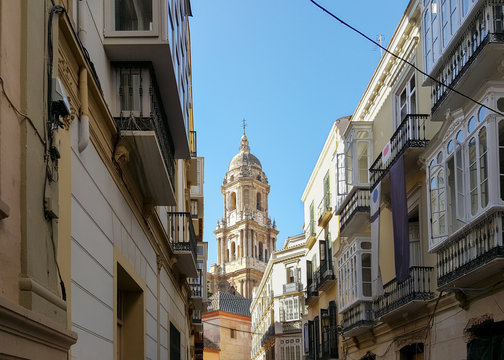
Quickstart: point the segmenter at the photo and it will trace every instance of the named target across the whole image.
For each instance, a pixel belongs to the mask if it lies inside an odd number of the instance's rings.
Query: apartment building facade
[[[337,310],[337,293],[335,264],[333,254],[339,231],[339,218],[334,215],[334,210],[337,206],[338,196],[337,169],[336,165],[338,150],[343,152],[343,143],[340,134],[340,129],[344,129],[350,117],[343,117],[333,123],[321,152],[302,196],[304,207],[304,228],[306,252],[305,256],[306,270],[306,313],[303,317],[303,352],[306,359],[338,359]]]
[[[27,353],[29,347],[1,348],[9,356],[32,358],[67,358],[69,345],[72,358],[110,358],[189,359],[195,356],[192,316],[202,298],[192,293],[187,278],[199,278],[196,234],[190,211],[190,187],[197,184],[198,165],[192,109],[189,27],[188,23],[191,10],[189,1],[97,1],[70,1],[59,2],[21,3],[19,11],[26,47],[20,55],[28,60],[24,78],[26,114],[33,126],[27,144],[39,142],[42,146],[30,146],[27,157],[29,189],[23,189],[26,199],[43,199],[43,204],[30,206],[26,213],[27,234],[39,235],[47,233],[47,242],[35,241],[22,252],[28,256],[19,286],[19,303],[27,309],[48,317],[62,326],[56,341],[47,341],[60,355],[41,352]],[[40,208],[42,212],[34,217],[28,213]]]
[[[306,285],[306,270],[304,261],[305,247],[305,239],[304,234],[286,238],[283,248],[274,252],[271,256],[260,284],[255,288],[251,306],[252,328],[252,346],[250,359],[268,359],[286,360],[302,358],[302,318],[305,313],[304,292]]]
[[[338,264],[339,310],[342,316],[341,330],[344,356],[363,359],[416,359],[457,358],[478,359],[495,357],[504,342],[502,315],[498,305],[502,300],[501,270],[494,270],[502,265],[502,234],[498,203],[500,198],[499,121],[499,88],[503,85],[497,72],[502,50],[502,3],[481,1],[410,1],[387,49],[421,69],[427,76],[388,54],[384,54],[344,134],[346,144],[354,142],[359,131],[367,131],[372,163],[358,167],[366,179],[363,195],[349,217],[340,209],[340,251],[335,255]],[[347,161],[343,172],[355,184],[355,160]]]

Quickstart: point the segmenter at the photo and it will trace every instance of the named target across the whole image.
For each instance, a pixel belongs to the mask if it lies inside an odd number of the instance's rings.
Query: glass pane
[[[482,107],[479,109],[478,116],[478,120],[479,122],[483,121],[486,115],[486,108]]]
[[[153,19],[152,8],[152,0],[115,0],[115,30],[120,31],[148,31],[152,30],[152,23]]]
[[[371,283],[363,283],[363,296],[370,297],[372,296],[372,292],[371,290],[372,288]]]
[[[470,121],[469,119],[468,127],[468,131],[471,132],[475,129],[476,121],[474,117],[471,117]]]
[[[362,254],[362,267],[371,267],[371,254],[370,254],[364,253],[366,254]]]
[[[457,140],[457,141],[461,143],[463,141],[464,137],[463,131],[461,129],[457,134],[456,138]]]
[[[140,97],[141,79],[140,70],[136,69],[129,69],[125,70],[120,70],[120,95],[121,93],[120,101],[121,111],[141,111],[141,102]]]
[[[359,183],[364,184],[368,183],[369,182],[368,177],[369,159],[368,161],[369,154],[368,156],[368,149],[369,145],[368,142],[363,141],[359,141],[357,145],[358,158],[359,176]]]
[[[346,179],[348,184],[352,184],[353,183],[352,174],[352,165],[351,150],[351,146],[350,146],[347,151],[346,156],[346,166],[347,172]]]
[[[452,139],[448,144],[447,149],[448,153],[451,153],[452,152],[454,148],[454,143]]]
[[[480,184],[481,196],[481,205],[483,209],[488,203],[488,183],[487,179],[488,179],[487,142],[486,127],[482,127],[480,131],[478,136],[479,144],[479,151],[480,157],[479,161],[480,171],[480,180],[481,186]]]

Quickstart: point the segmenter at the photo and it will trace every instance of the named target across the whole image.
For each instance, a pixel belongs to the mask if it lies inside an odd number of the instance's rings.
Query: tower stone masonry
[[[213,293],[220,291],[238,294],[247,298],[252,298],[252,289],[259,284],[270,256],[276,249],[276,241],[278,233],[275,222],[268,217],[268,197],[270,190],[267,178],[257,157],[250,153],[249,142],[244,130],[241,140],[239,153],[232,158],[221,187],[224,203],[224,217],[218,222],[215,232],[218,252],[218,263],[212,265],[208,276],[209,290]]]

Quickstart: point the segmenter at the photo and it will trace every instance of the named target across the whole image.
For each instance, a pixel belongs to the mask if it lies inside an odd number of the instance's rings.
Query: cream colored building
[[[221,190],[224,201],[224,217],[218,223],[215,231],[218,253],[218,263],[212,265],[208,276],[210,292],[222,291],[236,293],[248,298],[252,298],[252,289],[259,284],[269,258],[276,247],[277,232],[275,223],[269,218],[268,209],[268,197],[270,189],[266,175],[263,171],[260,161],[251,153],[248,139],[244,132],[241,139],[239,153],[233,157],[224,178]]]
[[[12,64],[2,61],[3,107],[8,93],[18,118],[11,122],[9,110],[2,108],[1,133],[2,148],[12,142],[11,157],[17,167],[0,156],[2,162],[0,208],[2,216],[1,237],[0,357],[39,359],[191,359],[195,357],[192,316],[202,296],[189,286],[188,278],[198,278],[198,241],[190,210],[190,187],[198,184],[198,166],[192,109],[189,27],[190,2],[147,0],[137,2],[123,1],[70,1],[2,2],[1,27],[10,25],[9,31],[1,31],[2,49],[8,49]],[[10,139],[4,140],[5,119],[9,120]],[[205,244],[201,242],[201,257],[205,256]],[[5,191],[19,195],[19,199],[6,195]],[[202,212],[196,220],[203,224]]]
[[[62,261],[58,257],[61,250],[61,234],[69,224],[59,220],[54,216],[63,212],[58,203],[58,192],[65,187],[57,182],[57,173],[53,169],[66,167],[55,151],[49,152],[58,142],[52,130],[55,121],[54,112],[49,113],[48,108],[50,93],[47,69],[51,68],[57,78],[59,67],[57,63],[49,63],[47,40],[49,36],[47,29],[54,24],[58,35],[58,17],[50,1],[27,2],[3,0],[0,4],[0,213],[0,357],[6,359],[68,359],[68,349],[77,341],[77,334],[73,332],[67,321],[70,312],[69,303],[68,259]]]
[[[343,117],[333,123],[301,198],[304,205],[304,216],[305,254],[304,258],[306,269],[306,312],[303,318],[303,351],[305,358],[320,359],[338,358],[337,313],[337,293],[335,264],[333,255],[339,230],[339,218],[334,216],[343,187],[338,183],[337,164],[339,159],[337,155],[343,151],[344,145],[340,133],[348,125],[349,117]]]
[[[305,239],[304,234],[286,238],[283,248],[278,250],[273,253],[268,263],[264,274],[259,286],[254,289],[251,307],[252,325],[252,351],[249,359],[301,360],[302,356],[302,317],[305,313],[304,294],[304,289],[306,285],[306,271],[304,259],[305,249]]]
[[[502,77],[492,70],[502,65],[504,4],[481,1],[410,1],[387,48],[417,66],[434,78],[464,94],[464,98],[387,54],[383,56],[344,134],[346,153],[345,180],[350,186],[342,206],[337,212],[340,216],[339,250],[336,254],[338,269],[338,306],[342,317],[343,353],[354,359],[491,359],[502,355],[504,316],[500,305],[504,300],[502,277],[503,249],[499,147],[504,96]],[[369,143],[373,163],[360,165],[359,141]]]

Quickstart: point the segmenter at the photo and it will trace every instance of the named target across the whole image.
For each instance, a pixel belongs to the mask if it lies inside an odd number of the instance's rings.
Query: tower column
[[[243,256],[243,247],[244,243],[243,238],[243,230],[241,230],[240,233],[240,254],[239,252],[238,257],[242,258]]]
[[[223,265],[226,261],[226,243],[225,238],[221,238],[221,257],[222,263]]]
[[[249,241],[249,231],[247,227],[245,229],[245,257],[249,257],[250,256]]]
[[[221,265],[221,238],[218,238],[217,240],[217,244],[218,250],[217,248],[218,261],[218,265]]]

